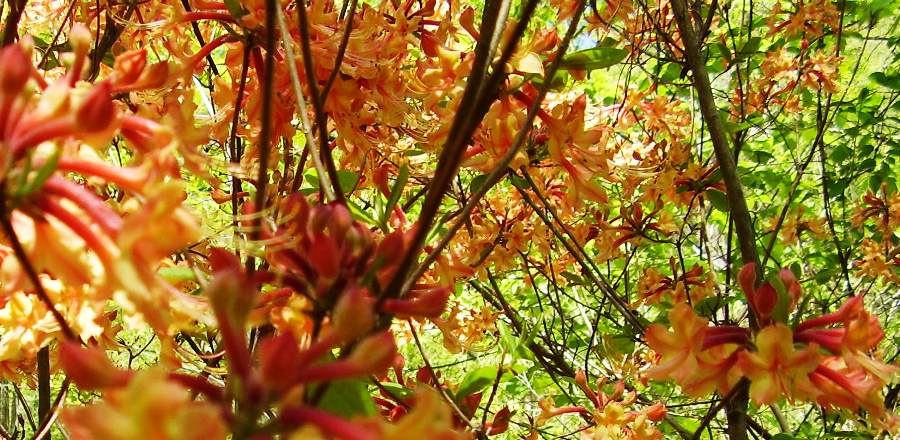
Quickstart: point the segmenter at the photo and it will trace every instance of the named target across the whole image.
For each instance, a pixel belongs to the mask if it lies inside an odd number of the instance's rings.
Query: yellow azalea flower
[[[808,345],[801,350],[795,350],[791,328],[779,323],[763,328],[756,336],[755,343],[757,348],[755,352],[743,351],[738,354],[738,366],[746,377],[751,380],[750,396],[758,404],[771,404],[786,396],[791,399],[818,394],[807,376],[821,363],[821,356],[817,353],[818,347],[815,343]]]

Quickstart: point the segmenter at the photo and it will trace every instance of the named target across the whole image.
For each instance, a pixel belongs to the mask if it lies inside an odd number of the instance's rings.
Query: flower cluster
[[[898,421],[884,406],[881,389],[891,381],[897,369],[880,361],[875,351],[884,334],[876,318],[864,309],[862,296],[851,297],[837,311],[804,320],[793,326],[788,325],[789,315],[801,298],[802,290],[798,281],[787,268],[755,288],[756,269],[754,264],[748,264],[740,271],[739,280],[758,330],[730,325],[710,326],[708,320],[697,316],[688,304],[677,304],[668,314],[671,330],[657,323],[648,327],[645,334],[646,342],[659,356],[658,363],[646,373],[653,379],[673,379],[689,396],[702,396],[714,391],[726,396],[741,378],[750,379],[750,397],[758,404],[772,404],[782,399],[815,402],[827,408],[864,409],[874,424],[882,428],[894,429]]]
[[[592,408],[578,406],[556,407],[550,399],[542,399],[540,403],[541,414],[535,421],[536,425],[540,426],[550,419],[565,414],[573,413],[580,414],[591,422],[582,432],[582,437],[591,440],[615,439],[638,440],[659,440],[663,438],[655,423],[660,421],[668,414],[664,404],[658,403],[639,409],[627,410],[637,402],[637,394],[634,390],[626,392],[624,382],[619,381],[614,384],[612,393],[608,394],[602,391],[607,379],[599,378],[593,388],[588,382],[584,371],[577,371],[575,378],[575,382],[584,394],[589,398]]]

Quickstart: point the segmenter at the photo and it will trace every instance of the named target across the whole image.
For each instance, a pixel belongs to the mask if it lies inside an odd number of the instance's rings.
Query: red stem
[[[103,201],[95,195],[84,188],[59,176],[51,176],[47,181],[43,188],[48,194],[52,194],[70,200],[78,206],[107,233],[112,237],[115,237],[121,229],[123,223],[121,218]]]
[[[347,440],[375,440],[377,437],[376,433],[367,428],[353,424],[353,423],[342,418],[332,415],[324,411],[307,407],[292,407],[283,409],[280,415],[280,419],[282,423],[290,427],[298,427],[307,423],[311,423],[326,433],[337,438]]]
[[[57,169],[61,171],[68,171],[90,176],[99,177],[111,183],[114,183],[123,189],[139,193],[141,193],[143,188],[143,183],[147,180],[147,176],[138,169],[134,168],[122,168],[108,165],[104,163],[71,158],[60,158],[58,162]]]
[[[27,149],[49,140],[70,135],[74,133],[76,128],[73,119],[68,117],[58,118],[34,126],[32,130],[27,130],[21,137],[15,136],[10,142],[10,148],[13,158],[18,159],[22,157]]]
[[[227,12],[221,12],[206,10],[194,11],[188,12],[181,16],[180,22],[188,22],[204,20],[216,20],[236,24],[238,22]]]

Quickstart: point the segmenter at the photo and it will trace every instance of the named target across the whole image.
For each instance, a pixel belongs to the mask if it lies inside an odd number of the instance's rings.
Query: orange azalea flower
[[[824,228],[825,220],[820,218],[803,218],[805,210],[802,206],[798,210],[790,212],[785,218],[779,232],[780,239],[786,244],[797,244],[802,233],[807,232],[815,238],[820,239],[826,236]],[[772,223],[773,230],[777,223],[777,218],[773,218]]]
[[[195,400],[189,390],[168,379],[168,373],[155,368],[138,372],[126,387],[107,391],[102,401],[87,406],[65,408],[62,413],[62,421],[74,440],[120,440],[125,439],[188,440],[213,440],[226,438],[226,425],[219,407],[207,402]]]
[[[815,401],[827,408],[837,407],[857,410],[861,408],[869,412],[870,419],[874,421],[875,425],[890,431],[898,428],[898,419],[884,407],[884,399],[880,392],[886,383],[877,376],[869,374],[864,370],[855,368],[847,364],[843,358],[838,356],[833,356],[828,358],[810,375],[810,379],[821,392]],[[896,367],[892,369],[892,373],[896,373]]]
[[[723,393],[728,391],[739,379],[732,367],[736,361],[735,352],[739,346],[734,344],[744,342],[747,337],[746,329],[734,327],[708,327],[708,321],[696,315],[691,307],[685,303],[679,303],[668,313],[673,332],[658,324],[650,325],[645,332],[646,343],[660,356],[660,361],[646,373],[649,378],[658,380],[670,378],[682,386],[686,394],[693,396],[705,395],[715,389]]]
[[[649,326],[644,333],[648,345],[661,356],[660,362],[647,373],[652,379],[662,379],[670,377],[680,383],[686,381],[696,372],[698,365],[697,357],[703,349],[703,343],[708,325],[708,321],[696,315],[691,307],[684,303],[680,303],[671,309],[668,315],[672,327],[672,331],[667,330],[664,326],[657,324]]]
[[[705,275],[702,267],[694,265],[690,270],[675,277],[663,277],[656,268],[649,268],[645,270],[644,275],[638,284],[641,300],[650,303],[658,303],[665,298],[675,303],[688,302],[688,296],[691,304],[695,303],[714,294],[713,288],[714,284],[711,278]]]
[[[821,361],[816,344],[811,344],[800,350],[795,350],[791,328],[779,323],[764,328],[756,335],[755,342],[757,350],[753,352],[745,351],[738,353],[738,366],[746,377],[751,380],[750,396],[757,404],[769,404],[777,402],[782,396],[796,397],[803,396],[814,396],[818,393],[808,377],[809,373],[815,370]]]

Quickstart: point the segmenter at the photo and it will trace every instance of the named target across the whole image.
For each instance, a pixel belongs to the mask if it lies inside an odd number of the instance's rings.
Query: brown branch
[[[719,116],[705,62],[701,55],[697,37],[686,0],[673,0],[671,4],[684,46],[685,63],[692,73],[693,86],[697,93],[702,117],[706,123],[726,188],[726,194],[739,244],[743,263],[754,263],[758,266],[756,284],[760,283],[765,269],[759,266],[759,259],[755,243],[755,234],[735,162],[729,147],[726,131],[723,123]],[[728,421],[728,435],[733,440],[743,440],[747,438],[747,409],[749,405],[749,381],[741,381],[735,388],[733,396],[726,401],[726,413]],[[750,317],[751,329],[756,327],[755,318],[751,312]]]
[[[13,43],[18,37],[18,25],[21,19],[22,14],[27,4],[27,0],[23,0],[16,2],[16,0],[7,0],[10,9],[2,32],[3,36],[2,44],[0,47],[4,47]]]
[[[469,220],[469,216],[480,201],[492,187],[498,183],[509,171],[508,167],[521,148],[526,138],[533,128],[533,123],[537,115],[541,110],[541,105],[548,91],[553,78],[559,67],[578,26],[580,18],[584,11],[586,2],[581,0],[573,18],[554,58],[546,72],[544,81],[540,86],[538,94],[529,107],[523,126],[518,131],[511,146],[500,160],[497,165],[466,202],[456,221],[451,226],[438,243],[407,279],[399,295],[403,296],[439,256],[454,237],[457,231]]]
[[[320,94],[311,52],[309,25],[306,9],[304,2],[298,0],[297,5],[299,20],[299,28],[302,51],[302,57],[307,78],[318,133],[319,153],[321,161],[325,164],[334,193],[336,201],[346,205],[346,200],[340,184],[335,163],[330,150],[327,124],[328,116],[324,108],[324,95]],[[338,59],[336,63],[342,60]]]
[[[54,402],[49,411],[46,417],[42,419],[39,429],[35,433],[32,440],[41,440],[50,438],[49,433],[59,413],[58,409],[59,409],[67,393],[72,380],[67,376],[64,380]]]
[[[351,0],[349,8],[349,13],[342,38],[339,44],[334,65],[321,92],[321,100],[323,108],[328,95],[339,72],[342,64],[349,41],[353,25],[355,12],[357,8],[358,0]]]
[[[276,8],[280,7],[275,0],[266,0],[266,18],[265,23],[266,29],[264,45],[266,51],[262,83],[262,101],[261,120],[262,124],[259,141],[259,166],[257,178],[257,191],[255,199],[255,211],[260,214],[254,217],[254,224],[250,233],[251,240],[256,240],[261,233],[262,221],[262,213],[264,209],[268,179],[268,164],[270,155],[272,135],[272,102],[274,86],[276,18]],[[248,267],[252,258],[248,256]]]
[[[458,109],[451,124],[450,134],[441,151],[432,181],[422,206],[415,233],[398,267],[395,275],[384,290],[379,301],[400,295],[410,268],[415,261],[437,214],[441,204],[456,175],[468,142],[471,136],[496,98],[501,81],[505,76],[505,66],[511,58],[528,25],[537,5],[537,0],[528,0],[504,50],[485,83],[483,76],[489,61],[488,54],[493,52],[486,37],[492,35],[503,22],[498,22],[499,6],[496,1],[487,3],[483,14],[479,39],[475,49],[475,59]]]

